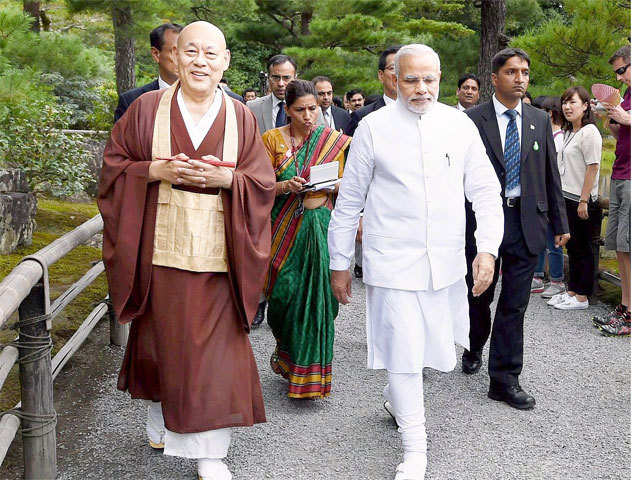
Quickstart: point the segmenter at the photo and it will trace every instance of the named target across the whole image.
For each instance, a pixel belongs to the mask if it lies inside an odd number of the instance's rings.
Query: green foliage
[[[560,93],[570,85],[584,85],[588,90],[593,83],[613,83],[615,79],[607,62],[611,54],[621,46],[627,43],[630,32],[630,9],[624,7],[616,0],[567,0],[564,4],[565,16],[556,15],[541,26],[514,39],[511,44],[526,50],[532,58],[532,82],[535,87],[544,85],[547,93]]]
[[[109,74],[111,63],[104,53],[94,48],[88,48],[79,37],[73,34],[63,34],[52,32],[43,32],[39,35],[32,32],[15,34],[9,37],[6,45],[3,49],[3,53],[16,67],[30,66],[45,72],[55,72],[66,78],[106,78]]]
[[[32,190],[36,192],[48,192],[57,196],[66,196],[82,191],[92,179],[88,166],[88,154],[78,140],[63,133],[62,129],[68,125],[72,113],[66,108],[57,104],[54,96],[46,90],[36,91],[33,72],[14,70],[9,70],[0,75],[0,163],[5,166],[24,170]]]

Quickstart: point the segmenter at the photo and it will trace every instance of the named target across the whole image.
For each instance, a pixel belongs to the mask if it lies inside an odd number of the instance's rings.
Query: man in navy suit
[[[154,61],[158,64],[159,78],[145,85],[126,91],[120,95],[117,107],[114,114],[114,120],[117,121],[125,112],[131,103],[144,93],[150,91],[168,87],[177,80],[176,66],[173,60],[172,51],[173,47],[177,44],[178,35],[183,27],[177,24],[166,23],[157,27],[150,32],[151,55]]]
[[[329,78],[325,76],[316,76],[312,81],[317,93],[319,106],[322,108],[318,115],[316,124],[323,125],[339,131],[344,132],[348,125],[351,117],[347,111],[333,104],[333,87]]]
[[[535,405],[535,398],[520,387],[519,380],[523,362],[523,321],[529,298],[531,284],[538,254],[545,248],[545,234],[549,223],[554,231],[556,246],[563,246],[569,239],[567,218],[562,193],[550,120],[546,113],[521,101],[528,87],[530,59],[524,50],[508,48],[497,53],[492,60],[492,82],[496,92],[490,101],[465,111],[476,125],[502,187],[504,219],[504,236],[496,262],[494,282],[479,298],[468,294],[470,314],[470,349],[464,352],[462,358],[462,371],[468,374],[476,374],[482,363],[482,350],[491,333],[488,371],[490,377],[489,398],[504,402],[517,409],[532,409]],[[467,205],[466,251],[468,268],[467,285],[474,286],[471,263],[476,253],[474,234],[476,224],[472,209]],[[490,305],[492,301],[501,264],[502,268],[502,283],[492,330]]]

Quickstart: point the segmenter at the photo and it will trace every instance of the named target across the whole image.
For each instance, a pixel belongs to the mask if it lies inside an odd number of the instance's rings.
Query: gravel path
[[[477,376],[462,375],[459,364],[451,374],[424,370],[429,455],[428,479],[541,479],[630,479],[630,339],[603,338],[589,321],[592,314],[606,312],[605,306],[595,306],[586,311],[566,313],[547,307],[537,294],[532,297],[525,323],[525,366],[520,383],[536,397],[537,406],[533,411],[521,412],[487,398],[488,378],[485,365]],[[385,383],[385,372],[367,370],[364,318],[364,286],[355,280],[353,304],[342,308],[336,323],[333,390],[330,399],[315,401],[295,401],[287,399],[285,381],[271,372],[267,363],[275,342],[266,323],[251,336],[263,386],[268,423],[251,428],[238,429],[233,438],[228,463],[235,480],[286,479],[392,480],[395,466],[401,459],[400,438],[382,407],[381,391]],[[68,480],[103,479],[196,479],[196,462],[165,456],[148,448],[144,434],[144,406],[114,388],[123,349],[108,345],[108,326],[104,321],[57,379],[55,394],[58,415],[58,478]],[[22,446],[18,435],[0,471],[1,479],[22,478]]]

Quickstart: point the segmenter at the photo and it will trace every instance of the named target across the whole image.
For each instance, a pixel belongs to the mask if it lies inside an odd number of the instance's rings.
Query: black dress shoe
[[[514,408],[524,410],[529,410],[534,408],[536,399],[521,388],[519,384],[510,385],[491,380],[488,393],[488,397],[494,400],[505,402]]]
[[[265,302],[261,302],[258,307],[258,309],[254,318],[251,325],[253,329],[259,327],[264,320],[265,314],[265,309],[267,304],[266,300]]]
[[[362,278],[363,275],[362,268],[361,266],[355,265],[354,268],[354,277],[357,278]]]
[[[462,364],[462,372],[469,375],[477,373],[482,365],[482,352],[473,352],[465,350],[462,356],[461,362]]]

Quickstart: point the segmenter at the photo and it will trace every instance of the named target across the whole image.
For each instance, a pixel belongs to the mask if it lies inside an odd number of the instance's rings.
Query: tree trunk
[[[31,25],[31,31],[38,33],[40,32],[40,1],[27,0],[23,0],[23,11],[32,17],[33,21]]]
[[[478,75],[481,81],[480,98],[481,102],[488,101],[493,92],[493,88],[491,82],[491,60],[494,55],[508,44],[508,39],[504,34],[506,10],[505,0],[481,0],[481,36],[480,57],[478,67]]]
[[[51,22],[50,18],[46,15],[46,10],[42,9],[40,12],[40,19],[42,26],[42,30],[46,32],[49,32],[51,27]]]
[[[301,25],[300,29],[301,31],[301,35],[309,35],[310,33],[310,25],[312,18],[313,12],[312,8],[302,12],[301,17]]]
[[[114,1],[112,5],[112,15],[114,30],[115,58],[115,64],[116,82],[118,94],[120,94],[135,87],[135,51],[133,33],[133,22],[131,6],[122,2],[116,2]]]

